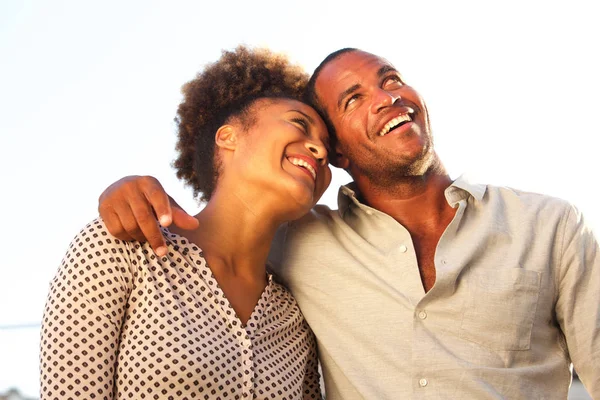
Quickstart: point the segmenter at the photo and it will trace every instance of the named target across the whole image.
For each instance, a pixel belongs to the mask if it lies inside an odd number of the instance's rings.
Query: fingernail
[[[168,215],[162,215],[159,219],[159,223],[164,227],[169,225],[171,221]]]
[[[155,252],[159,257],[162,257],[166,255],[167,253],[167,248],[164,246],[160,246],[162,247],[158,247]]]

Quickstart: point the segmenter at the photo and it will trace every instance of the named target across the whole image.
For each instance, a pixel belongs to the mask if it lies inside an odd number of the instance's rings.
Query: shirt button
[[[406,245],[402,245],[399,247],[399,251],[402,253],[405,253],[408,249]]]
[[[428,382],[428,380],[424,378],[423,378],[419,380],[419,384],[422,388],[423,387],[427,386]]]
[[[421,311],[418,313],[418,317],[423,320],[427,318],[427,314],[426,311]]]

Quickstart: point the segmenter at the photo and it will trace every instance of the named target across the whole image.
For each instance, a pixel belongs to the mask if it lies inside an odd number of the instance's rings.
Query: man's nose
[[[395,103],[400,97],[397,93],[390,92],[379,88],[375,90],[373,96],[372,109],[370,110],[374,113],[377,113]]]

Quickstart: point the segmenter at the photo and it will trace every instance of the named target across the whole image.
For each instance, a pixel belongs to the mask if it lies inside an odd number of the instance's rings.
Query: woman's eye
[[[300,126],[305,133],[308,133],[308,122],[301,118],[295,118],[291,120],[293,121],[293,122]]]

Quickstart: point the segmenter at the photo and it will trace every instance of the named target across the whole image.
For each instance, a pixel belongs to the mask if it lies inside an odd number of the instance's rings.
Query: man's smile
[[[412,108],[407,107],[401,111],[400,114],[387,121],[384,126],[379,130],[378,135],[381,136],[385,136],[391,131],[409,122],[412,122],[412,116],[410,115],[414,113],[414,111]]]

